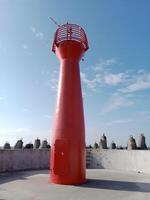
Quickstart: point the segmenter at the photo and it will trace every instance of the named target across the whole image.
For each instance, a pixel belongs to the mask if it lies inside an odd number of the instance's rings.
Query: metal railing
[[[84,51],[85,51],[89,48],[87,38],[85,32],[79,25],[73,24],[67,24],[69,23],[65,24],[59,27],[55,33],[54,37],[53,48],[52,46],[52,51],[55,52],[56,45],[58,47],[61,42],[68,40],[73,40],[78,42],[82,44],[83,49],[84,47]]]

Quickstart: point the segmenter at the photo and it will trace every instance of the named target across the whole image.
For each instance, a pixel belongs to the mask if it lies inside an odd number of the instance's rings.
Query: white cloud
[[[150,89],[150,74],[143,74],[141,75],[136,75],[138,76],[134,78],[137,80],[133,81],[135,82],[131,84],[125,88],[119,90],[124,93],[130,93],[139,91],[143,90]]]
[[[30,27],[31,32],[33,33],[38,40],[43,40],[44,36],[44,33],[38,30],[34,27],[32,27],[34,26]]]
[[[101,61],[94,66],[93,67],[94,70],[96,71],[100,71],[104,69],[104,68],[112,65],[117,64],[117,60],[114,58],[110,58],[112,59],[100,60]]]
[[[80,73],[82,82],[88,87],[86,88],[92,89],[90,90],[95,90],[103,86],[108,85],[116,86],[117,84],[122,83],[126,81],[127,75],[125,73],[121,73],[115,74],[106,72],[102,73],[99,73],[95,74],[93,79],[88,79],[85,73],[82,72]]]
[[[0,129],[0,137],[1,135],[0,145],[4,146],[2,145],[7,141],[9,141],[10,142],[12,146],[16,143],[17,140],[22,138],[24,143],[25,144],[29,142],[33,142],[37,137],[41,139],[43,139],[48,138],[49,141],[49,132],[51,130],[47,130],[41,129],[42,130],[37,129],[39,130],[35,130],[28,128],[22,127],[20,128],[4,129]]]
[[[0,101],[5,101],[7,98],[7,96],[0,96]]]
[[[18,128],[14,129],[0,129],[0,134],[9,134],[22,133],[31,132],[31,129],[27,128]]]
[[[29,48],[27,44],[24,44],[23,43],[22,48],[26,50],[27,49]]]
[[[36,35],[36,36],[39,40],[43,40],[44,36],[45,35],[41,32],[37,32]]]
[[[90,80],[87,78],[85,73],[81,72],[80,73],[81,79],[83,83],[85,83],[87,87],[93,90],[95,89],[98,81],[98,77],[96,77],[92,80]]]
[[[34,33],[36,33],[36,31],[35,27],[31,26],[33,27],[30,27],[30,30]]]
[[[56,91],[58,87],[58,79],[54,77],[53,77],[47,81],[47,85],[53,90]]]
[[[28,113],[32,112],[31,111],[30,109],[26,108],[25,109],[24,107],[23,112]]]
[[[140,69],[136,72],[139,74],[143,74],[145,72],[144,69]]]
[[[46,115],[43,116],[48,119],[52,119],[53,116],[51,115],[46,114]]]
[[[138,114],[139,116],[140,121],[141,119],[145,121],[148,120],[150,120],[150,111],[148,109],[147,111],[143,111],[137,112],[137,116]]]
[[[113,94],[112,96],[108,101],[102,110],[103,113],[109,112],[120,108],[128,107],[134,104],[134,102],[133,102],[126,97],[124,96],[119,95],[121,94]]]
[[[150,111],[141,111],[137,113],[143,116],[150,116]]]
[[[123,73],[121,73],[116,74],[110,73],[106,74],[108,73],[104,74],[104,77],[103,78],[105,83],[109,85],[116,85],[116,84],[124,82],[126,78],[126,75]]]
[[[117,124],[121,124],[128,123],[134,121],[131,119],[117,119],[119,120],[114,120],[113,123]]]
[[[116,119],[118,120],[114,120],[110,122],[107,122],[106,125],[109,126],[116,124],[124,124],[129,123],[134,121],[131,119]]]
[[[117,64],[117,60],[114,58],[110,58],[112,59],[103,60],[99,62],[99,63],[92,67],[93,72],[92,70],[93,77],[92,79],[88,79],[86,74],[82,72],[80,73],[82,82],[87,86],[87,88],[91,89],[91,90],[95,91],[100,88],[104,86],[109,85],[116,86],[117,84],[126,82],[127,78],[128,78],[128,74],[126,73],[112,73],[110,67],[115,64]]]
[[[44,72],[43,76],[44,74],[49,77],[50,75],[50,78],[46,81],[46,85],[50,87],[52,89],[50,90],[57,91],[58,85],[58,79],[59,79],[58,75],[58,71],[55,70],[50,73],[52,74],[50,74],[46,72],[46,75]]]
[[[137,71],[131,70],[127,70],[124,72],[114,73],[111,68],[112,66],[113,65],[118,64],[117,60],[114,58],[109,58],[111,59],[101,60],[99,63],[92,67],[92,69],[91,73],[93,77],[92,79],[88,79],[86,74],[82,72],[81,73],[81,78],[82,82],[86,85],[86,87],[94,91],[98,91],[101,88],[107,86],[115,86],[119,87],[119,89],[117,88],[118,91],[124,93],[128,94],[131,93],[148,89],[150,89],[150,73],[146,73],[144,69],[138,69]],[[121,88],[120,85],[123,86],[125,87],[123,88]]]

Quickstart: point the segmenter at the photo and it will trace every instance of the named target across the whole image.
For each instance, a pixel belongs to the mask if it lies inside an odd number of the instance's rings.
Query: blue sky
[[[87,144],[92,144],[99,139],[104,131],[108,138],[108,145],[113,140],[119,145],[126,145],[129,136],[132,135],[137,139],[140,133],[144,133],[147,138],[147,143],[150,144],[150,105],[149,101],[150,97],[150,26],[150,2],[147,0],[140,1],[136,0],[114,0],[73,1],[45,0],[0,0],[0,146],[7,140],[13,145],[17,139],[23,138],[24,142],[33,142],[36,137],[50,140],[53,116],[55,106],[57,91],[57,83],[59,71],[59,64],[58,60],[51,50],[54,33],[57,27],[49,20],[50,16],[55,18],[60,25],[67,22],[80,24],[86,30],[90,48],[85,55],[85,60],[80,62],[85,117],[86,129],[86,138]]]

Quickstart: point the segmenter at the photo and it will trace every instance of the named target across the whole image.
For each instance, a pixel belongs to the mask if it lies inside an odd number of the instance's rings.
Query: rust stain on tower
[[[68,24],[68,23],[61,26],[56,30],[53,44],[52,51],[56,54],[59,59],[60,63],[60,73],[59,80],[57,101],[51,140],[51,153],[50,182],[58,184],[81,184],[86,181],[86,177],[85,148],[85,135],[84,114],[83,107],[81,86],[80,75],[79,62],[85,52],[88,48],[88,43],[86,35],[83,29],[79,26],[75,24]]]

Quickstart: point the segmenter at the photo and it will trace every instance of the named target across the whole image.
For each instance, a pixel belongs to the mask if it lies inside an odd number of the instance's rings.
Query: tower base
[[[64,177],[61,181],[60,176],[59,179],[50,178],[49,181],[49,183],[55,184],[66,185],[81,185],[86,183],[87,181],[87,179],[75,180],[64,180]]]

